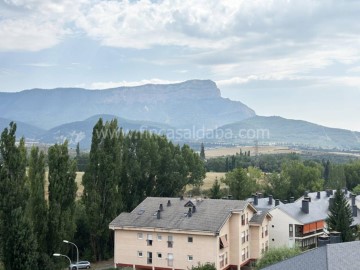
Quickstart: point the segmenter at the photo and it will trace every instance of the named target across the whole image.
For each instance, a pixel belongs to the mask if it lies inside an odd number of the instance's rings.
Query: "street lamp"
[[[65,255],[57,253],[54,253],[53,256],[58,257],[62,256],[60,257],[66,257],[69,261],[69,267],[71,265],[71,261],[69,257]]]
[[[64,243],[71,244],[75,246],[77,251],[77,259],[76,263],[78,266],[79,258],[79,253],[78,248],[76,244],[67,240],[63,240]]]

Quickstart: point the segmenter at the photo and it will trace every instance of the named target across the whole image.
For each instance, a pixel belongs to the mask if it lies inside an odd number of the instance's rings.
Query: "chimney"
[[[262,198],[263,196],[263,194],[261,193],[257,193],[258,198]]]
[[[311,197],[307,197],[309,196],[305,197],[304,196],[304,200],[306,200],[310,202],[311,202]]]
[[[258,205],[258,194],[254,194],[256,195],[253,195],[253,199],[254,205]]]
[[[271,195],[269,195],[268,200],[269,198],[268,203],[270,205],[272,205],[273,201],[273,196]]]
[[[157,219],[160,219],[161,218],[161,214],[159,213],[162,211],[158,210],[157,211]]]
[[[304,197],[308,197],[308,191],[304,191]]]
[[[161,211],[163,211],[163,204],[160,204],[159,209]]]
[[[288,203],[288,200],[284,200],[283,203],[286,204]]]
[[[185,198],[182,196],[180,196],[180,200],[183,200]]]
[[[321,194],[319,190],[317,193],[317,194],[316,198],[319,199],[321,198]]]
[[[168,200],[167,205],[168,207],[171,206],[171,202],[172,201]]]
[[[294,197],[290,197],[290,198],[289,202],[292,203],[294,202]]]
[[[303,201],[302,199],[302,211],[307,214],[309,213],[309,201],[304,199]]]
[[[355,204],[355,202],[356,194],[351,194],[351,205],[354,206]]]
[[[344,193],[347,194],[348,194],[348,190],[346,186],[344,189]]]
[[[228,195],[228,200],[231,200],[232,199],[232,195]]]
[[[275,206],[278,206],[280,202],[280,200],[279,199],[275,199]]]
[[[330,190],[328,189],[326,189],[326,196],[329,197],[330,197]]]
[[[195,213],[196,212],[196,208],[195,204],[192,208],[192,213]]]
[[[333,195],[334,193],[332,189],[330,191],[330,195]]]
[[[334,198],[329,198],[329,208],[333,205],[334,201]]]
[[[356,205],[352,205],[352,215],[353,217],[357,217],[357,206]]]
[[[192,216],[192,208],[189,208],[187,215],[189,218]]]

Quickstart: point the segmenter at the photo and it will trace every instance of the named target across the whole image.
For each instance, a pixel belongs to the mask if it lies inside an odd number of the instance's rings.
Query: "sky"
[[[360,1],[356,0],[159,0],[120,1],[98,0],[0,0],[0,92],[13,92],[35,88],[80,87],[95,89],[151,83],[171,83],[194,79],[210,79],[216,82],[223,97],[241,101],[256,111],[258,115],[270,116],[275,115],[287,118],[305,120],[328,126],[360,131]]]

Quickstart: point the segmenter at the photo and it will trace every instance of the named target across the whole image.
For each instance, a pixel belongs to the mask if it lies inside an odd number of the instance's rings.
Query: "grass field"
[[[220,157],[223,156],[231,155],[235,155],[240,152],[241,148],[242,152],[246,152],[250,151],[251,156],[255,155],[255,147],[253,146],[239,146],[237,147],[222,148],[210,149],[205,149],[205,152],[206,158]],[[259,146],[258,149],[258,154],[276,154],[291,153],[296,152],[295,150],[287,148],[288,147],[265,146]]]

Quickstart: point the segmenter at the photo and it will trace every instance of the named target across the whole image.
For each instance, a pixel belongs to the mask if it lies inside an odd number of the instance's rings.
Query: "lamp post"
[[[58,257],[62,256],[60,257],[66,257],[69,261],[69,268],[71,264],[71,261],[69,257],[65,255],[57,253],[54,253],[53,256]]]
[[[67,240],[63,240],[64,243],[71,244],[75,246],[76,247],[77,255],[77,259],[76,264],[78,264],[79,260],[79,253],[78,248],[76,244]]]

